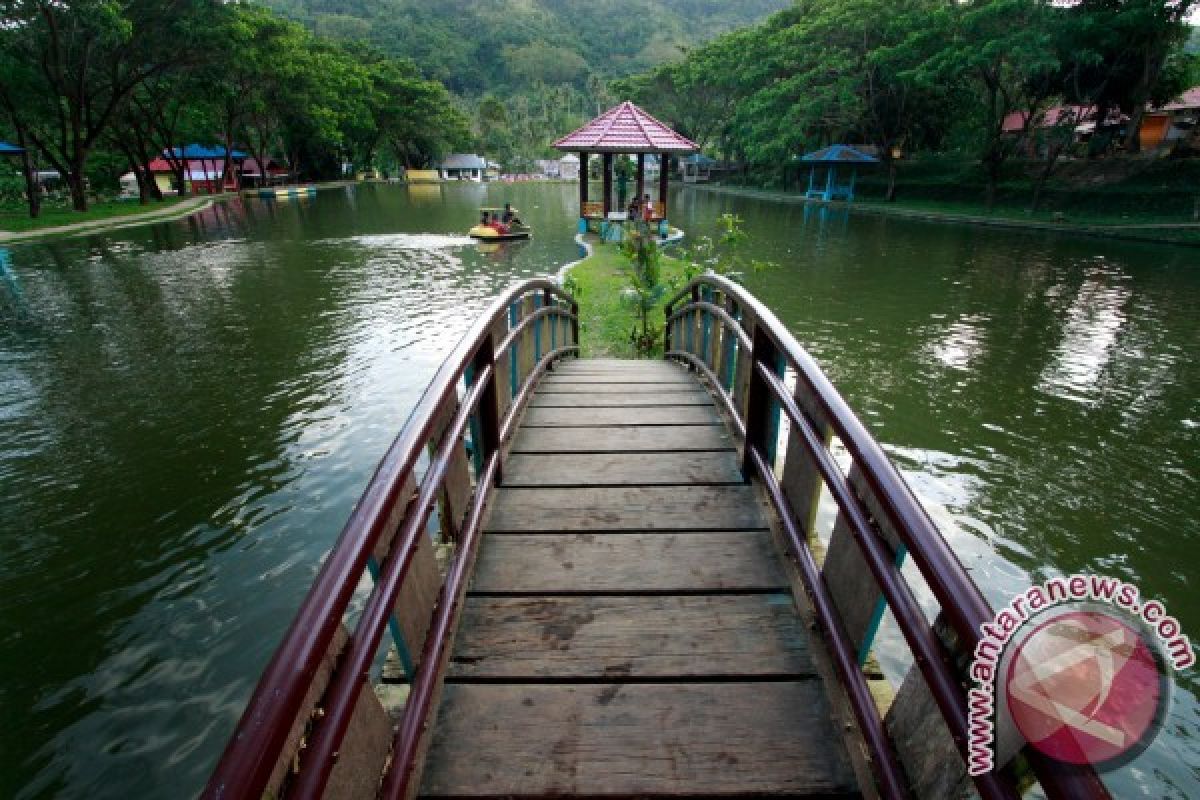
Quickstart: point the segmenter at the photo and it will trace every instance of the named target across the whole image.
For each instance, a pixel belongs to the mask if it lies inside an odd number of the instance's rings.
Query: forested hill
[[[736,27],[754,23],[791,4],[790,0],[517,0],[263,0],[269,6],[298,21],[318,35],[347,42],[367,42],[387,55],[411,57],[428,77],[439,80],[458,95],[478,95],[486,91],[520,91],[540,83],[550,86],[568,84],[583,89],[601,80],[637,72],[680,56],[681,48],[694,46]]]

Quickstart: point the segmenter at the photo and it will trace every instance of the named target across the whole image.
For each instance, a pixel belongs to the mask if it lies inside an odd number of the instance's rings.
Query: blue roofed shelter
[[[19,147],[3,141],[0,141],[0,156],[14,155],[18,155],[24,152],[24,148]]]
[[[808,187],[804,197],[808,199],[817,199],[827,202],[835,200],[852,201],[858,166],[879,163],[879,159],[847,145],[835,144],[807,154],[800,158],[801,162],[807,163],[811,166]],[[851,168],[849,183],[838,183],[838,166],[847,166]],[[824,167],[825,171],[823,185],[817,181],[818,167]]]

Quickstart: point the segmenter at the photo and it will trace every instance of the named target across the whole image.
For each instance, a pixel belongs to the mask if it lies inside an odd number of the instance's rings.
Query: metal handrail
[[[881,787],[889,792],[895,778],[893,749],[879,744],[887,739],[877,709],[859,685],[862,675],[855,662],[846,658],[849,644],[802,533],[798,531],[789,504],[773,473],[768,418],[779,408],[801,437],[823,480],[850,524],[851,532],[887,602],[961,754],[966,752],[966,694],[943,654],[942,647],[899,570],[885,552],[884,544],[869,526],[867,514],[813,428],[775,372],[780,359],[796,373],[798,386],[812,399],[853,458],[873,494],[935,596],[946,619],[967,650],[972,652],[981,635],[980,625],[994,617],[992,609],[892,463],[815,362],[767,307],[738,284],[712,273],[694,279],[666,303],[665,355],[702,369],[744,439],[743,472],[759,476],[778,511],[818,620],[832,644],[834,665],[871,752],[871,763]],[[738,347],[751,358],[744,419],[730,390],[725,389],[705,361],[682,347],[672,347],[671,330],[676,321],[702,313],[736,337]],[[1107,791],[1093,770],[1056,764],[1031,751],[1026,754],[1042,786],[1052,798],[1106,798]],[[993,772],[973,778],[984,798],[1012,798],[1018,796],[1009,776]],[[723,294],[728,308],[721,308],[708,298],[714,291]],[[743,321],[747,315],[754,321],[750,331]]]
[[[460,548],[442,589],[442,598],[425,641],[425,654],[443,652],[469,560],[474,554],[484,505],[500,472],[499,449],[542,373],[558,358],[578,351],[578,306],[570,295],[549,279],[533,279],[509,286],[476,320],[434,376],[373,475],[258,684],[204,792],[204,797],[260,800],[303,708],[305,699],[380,538],[398,511],[403,511],[391,552],[326,690],[325,714],[314,725],[311,742],[300,758],[301,769],[288,795],[318,797],[324,789],[369,667],[410,566],[456,447],[472,415],[479,419],[481,464],[471,505],[460,534]],[[530,370],[501,420],[498,410],[496,359],[513,347],[532,320],[551,316],[568,319],[574,342],[548,351]],[[423,660],[413,679],[413,701],[406,709],[402,732],[424,729],[438,657]],[[413,499],[401,496],[447,404],[459,405]],[[531,313],[497,344],[493,332],[516,301],[530,295],[541,296],[542,307]],[[457,389],[470,367],[473,380],[460,404]],[[393,760],[391,771],[411,772],[412,765]],[[416,743],[404,740],[404,752],[415,758]]]

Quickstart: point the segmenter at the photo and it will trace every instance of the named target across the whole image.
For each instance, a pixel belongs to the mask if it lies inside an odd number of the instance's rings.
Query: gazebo
[[[834,200],[852,201],[858,166],[878,163],[879,159],[847,145],[837,144],[806,154],[800,158],[801,162],[808,163],[811,167],[808,186],[805,196],[808,199],[817,199],[827,202]],[[837,170],[839,165],[850,165],[852,169],[849,184],[838,184]],[[816,174],[819,166],[825,166],[825,179],[823,189],[816,183]]]
[[[624,209],[613,209],[613,157],[618,154],[636,155],[636,197],[641,198],[645,195],[646,154],[659,154],[665,165],[671,154],[687,154],[699,150],[695,143],[679,134],[631,102],[625,101],[600,115],[575,131],[557,140],[553,145],[557,150],[578,153],[580,166],[579,176],[580,230],[586,230],[589,221],[623,218]],[[588,158],[595,153],[603,154],[603,198],[601,202],[588,201]],[[669,169],[660,168],[658,196],[654,206],[653,220],[665,220],[667,215],[667,196]]]
[[[24,152],[24,148],[2,141],[0,141],[0,156],[19,155]]]

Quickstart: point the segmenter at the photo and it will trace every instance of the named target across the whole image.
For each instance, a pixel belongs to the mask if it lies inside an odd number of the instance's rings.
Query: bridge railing
[[[772,313],[740,285],[712,273],[689,282],[666,306],[665,355],[688,365],[704,376],[743,441],[743,475],[760,480],[782,523],[784,537],[826,641],[833,666],[868,751],[870,766],[882,797],[949,796],[965,787],[968,734],[967,697],[963,672],[981,635],[979,626],[993,618],[992,609],[887,456],[813,360]],[[890,610],[914,663],[884,717],[874,701],[863,668],[885,608]],[[1052,762],[1027,747],[1024,756],[1049,797],[1103,798],[1109,795],[1093,771]],[[975,788],[984,799],[1019,797],[1012,768],[974,777]],[[932,624],[900,567],[907,554],[915,564],[939,607]],[[836,503],[837,514],[822,561],[818,565],[818,506],[824,493]],[[831,448],[835,436],[850,457],[851,467],[843,472]]]
[[[436,374],[382,460],[258,684],[206,788],[204,797],[258,800],[263,797],[312,798],[323,796],[396,798],[411,795],[429,713],[434,706],[454,624],[478,544],[484,507],[501,471],[500,452],[540,376],[561,357],[578,352],[578,309],[573,299],[550,280],[530,280],[509,287],[476,321]],[[382,649],[394,647],[410,686],[403,708],[384,709],[370,680]],[[447,557],[436,557],[433,532]]]

